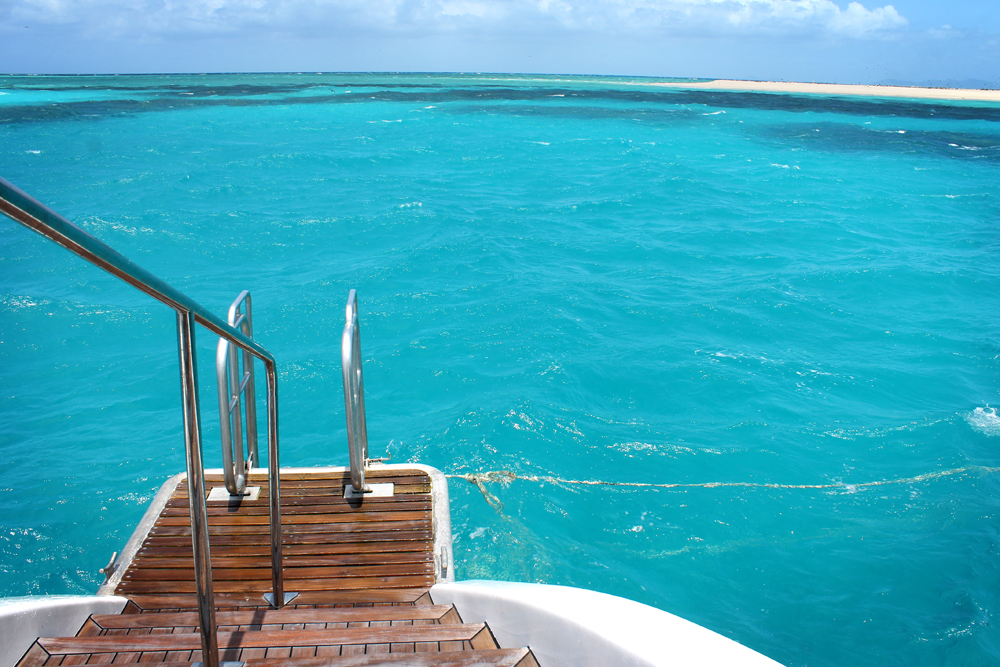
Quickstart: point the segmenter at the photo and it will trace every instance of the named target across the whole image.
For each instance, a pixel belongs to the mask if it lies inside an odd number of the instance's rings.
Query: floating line
[[[485,483],[499,483],[505,487],[516,480],[567,485],[596,486],[610,486],[640,488],[708,488],[737,487],[741,488],[842,490],[852,492],[861,489],[879,486],[918,483],[966,473],[1000,473],[1000,467],[972,465],[964,467],[926,473],[917,476],[852,484],[844,482],[837,482],[822,484],[790,484],[755,482],[722,482],[674,483],[636,482],[593,480],[577,480],[541,475],[522,475],[509,470],[488,471],[479,473],[445,474],[449,478],[463,479],[477,486],[487,502],[498,511],[503,507],[502,502],[486,488]]]

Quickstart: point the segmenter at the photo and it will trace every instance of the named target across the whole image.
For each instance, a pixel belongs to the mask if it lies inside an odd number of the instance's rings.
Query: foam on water
[[[478,75],[300,75],[0,78],[0,173],[220,315],[242,288],[254,293],[254,334],[278,359],[283,465],[344,464],[347,460],[338,345],[347,291],[359,289],[371,453],[434,465],[449,475],[457,577],[537,581],[587,587],[646,602],[707,626],[789,665],[990,664],[1000,662],[1000,625],[990,621],[1000,603],[996,524],[1000,511],[998,381],[1000,106],[666,89],[629,79]],[[161,482],[184,466],[173,314],[11,222],[0,224],[0,451],[6,466],[0,498],[0,594],[92,593],[111,551],[119,551]],[[198,332],[206,466],[219,465],[211,336]]]
[[[966,415],[966,419],[973,428],[986,435],[993,437],[1000,436],[1000,416],[998,416],[996,408],[988,407],[978,407]]]

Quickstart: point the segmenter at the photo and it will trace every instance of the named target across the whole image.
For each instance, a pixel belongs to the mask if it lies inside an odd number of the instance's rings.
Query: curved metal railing
[[[365,473],[368,461],[367,429],[366,424],[360,341],[360,326],[359,322],[356,289],[350,289],[346,309],[346,321],[342,336],[342,365],[346,418],[349,447],[351,482],[354,493],[359,494],[371,491],[365,481]]]
[[[280,513],[277,392],[275,360],[270,353],[242,331],[228,324],[197,303],[0,177],[0,211],[19,223],[39,233],[170,307],[176,312],[189,498],[196,582],[204,662],[207,667],[218,667],[219,659],[201,448],[201,436],[194,326],[198,323],[263,362],[267,378],[268,446],[273,605],[279,607],[284,606]]]
[[[225,484],[227,491],[232,495],[245,495],[247,486],[247,474],[258,461],[256,405],[253,360],[252,354],[244,349],[241,360],[236,347],[224,338],[220,338],[217,348],[216,365],[222,453]],[[252,340],[252,300],[249,292],[244,289],[230,307],[228,314],[228,324]],[[243,437],[243,413],[245,408],[245,414],[247,454],[244,458]],[[246,398],[245,406],[241,400],[245,392]],[[241,311],[245,304],[245,313]]]

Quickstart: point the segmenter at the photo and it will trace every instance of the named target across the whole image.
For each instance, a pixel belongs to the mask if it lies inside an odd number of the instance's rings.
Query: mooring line
[[[509,470],[486,471],[478,473],[446,474],[449,478],[463,479],[477,486],[486,501],[499,512],[503,506],[502,502],[486,488],[485,483],[499,483],[505,487],[515,480],[570,485],[595,486],[612,486],[642,488],[715,488],[730,487],[776,489],[838,489],[850,492],[865,488],[888,485],[917,483],[965,473],[1000,473],[1000,467],[973,465],[963,467],[927,473],[911,477],[856,483],[837,482],[822,484],[789,484],[758,482],[725,482],[673,483],[637,482],[595,480],[576,480],[543,475],[522,475]]]

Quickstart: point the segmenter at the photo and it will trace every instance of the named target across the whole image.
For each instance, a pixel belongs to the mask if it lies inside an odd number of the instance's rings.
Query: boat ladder
[[[445,480],[439,472],[419,466],[369,467],[356,291],[349,292],[341,349],[351,467],[280,470],[276,365],[274,357],[252,337],[251,296],[244,290],[231,305],[226,322],[1,178],[0,211],[172,308],[176,313],[187,471],[166,482],[147,513],[149,524],[135,533],[120,558],[105,569],[110,575],[99,592],[125,604],[119,613],[93,613],[72,637],[37,637],[17,664],[24,667],[55,664],[161,662],[192,667],[246,666],[409,665],[416,667],[539,667],[529,648],[502,648],[485,622],[464,623],[454,605],[433,603],[430,586],[449,579],[450,539]],[[216,359],[224,467],[222,474],[203,470],[195,336],[196,323],[219,336]],[[266,376],[267,428],[267,498],[251,497],[250,475],[259,476],[254,363],[261,360]],[[207,509],[206,480],[224,497]],[[284,591],[285,569],[301,592]],[[443,489],[443,517],[434,501],[435,489]],[[287,553],[283,552],[282,514],[287,517]],[[438,548],[438,528],[449,537],[447,547]],[[216,544],[214,564],[209,542],[210,528]],[[289,495],[283,508],[280,496],[282,486]]]

